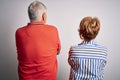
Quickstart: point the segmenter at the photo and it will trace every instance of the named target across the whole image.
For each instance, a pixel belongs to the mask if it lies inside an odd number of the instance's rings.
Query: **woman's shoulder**
[[[99,50],[107,52],[108,50],[106,46],[99,44],[95,42],[91,44],[90,42],[90,44],[86,44],[82,42],[81,43],[76,45],[73,45],[69,48],[72,50],[82,50],[82,49],[86,50],[90,49],[88,50]]]
[[[107,47],[105,45],[99,44],[95,44],[95,47],[99,49],[101,49],[107,51],[108,51]]]
[[[77,50],[82,48],[84,46],[77,44],[76,45],[72,45],[70,46],[70,50]]]

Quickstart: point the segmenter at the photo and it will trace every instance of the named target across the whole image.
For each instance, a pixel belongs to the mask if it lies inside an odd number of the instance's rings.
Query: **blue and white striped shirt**
[[[73,46],[71,47],[69,56],[68,61],[71,67],[70,71],[70,75],[69,80],[103,80],[104,74],[104,69],[107,61],[106,59],[107,55],[107,51],[106,47],[102,46],[101,46],[97,44],[93,41],[89,42],[85,42],[83,41],[82,43],[77,45],[78,46]]]

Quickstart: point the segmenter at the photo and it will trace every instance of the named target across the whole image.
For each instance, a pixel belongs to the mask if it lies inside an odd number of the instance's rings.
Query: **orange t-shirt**
[[[56,28],[56,27],[39,22],[29,22],[28,25],[21,28],[17,29],[16,34],[16,43],[18,59],[18,68],[19,80],[56,80],[57,70],[57,58],[56,56],[59,51],[61,47],[59,38],[57,29]]]

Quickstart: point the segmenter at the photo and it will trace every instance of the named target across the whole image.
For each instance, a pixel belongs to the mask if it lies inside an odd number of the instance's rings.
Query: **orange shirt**
[[[16,43],[18,58],[18,69],[19,79],[22,80],[56,80],[57,70],[57,60],[56,56],[61,47],[57,29],[56,28],[56,27],[39,22],[29,22],[28,25],[18,29],[16,32]]]

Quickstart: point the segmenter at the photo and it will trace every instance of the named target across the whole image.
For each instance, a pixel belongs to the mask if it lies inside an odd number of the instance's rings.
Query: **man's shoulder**
[[[48,24],[44,24],[51,29],[56,29],[57,31],[57,27],[53,25]]]
[[[25,26],[22,27],[18,28],[17,27],[16,33],[18,33],[24,30],[25,28]]]

